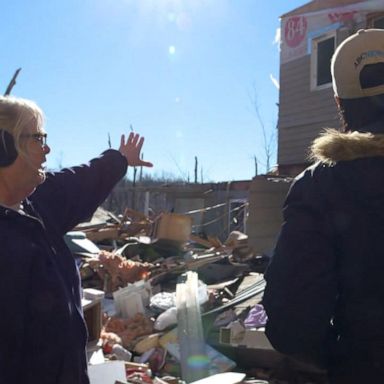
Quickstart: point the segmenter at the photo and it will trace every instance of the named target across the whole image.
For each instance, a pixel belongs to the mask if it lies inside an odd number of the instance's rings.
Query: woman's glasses
[[[34,139],[35,140],[41,144],[42,146],[46,146],[47,144],[47,133],[33,133],[31,134],[22,134],[21,137],[30,138]]]

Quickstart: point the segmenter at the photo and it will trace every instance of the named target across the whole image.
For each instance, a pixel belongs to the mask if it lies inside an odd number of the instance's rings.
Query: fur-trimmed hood
[[[384,134],[374,134],[367,132],[357,132],[357,131],[345,133],[340,132],[335,129],[326,129],[322,135],[315,139],[310,149],[310,159],[312,160],[321,162],[329,165],[333,165],[340,161],[355,160],[353,159],[380,156],[384,156]]]

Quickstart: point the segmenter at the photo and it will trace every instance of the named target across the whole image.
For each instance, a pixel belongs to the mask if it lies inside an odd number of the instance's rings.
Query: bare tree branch
[[[18,75],[21,70],[21,68],[18,68],[15,72],[4,94],[4,96],[9,96],[13,88],[16,83],[16,79]]]
[[[273,155],[275,144],[275,136],[274,132],[268,132],[265,126],[264,121],[261,115],[257,97],[257,91],[256,86],[257,85],[253,84],[253,90],[252,94],[249,94],[250,101],[254,112],[261,129],[263,141],[263,147],[264,151],[265,161],[266,172],[270,171],[271,166],[270,162]]]

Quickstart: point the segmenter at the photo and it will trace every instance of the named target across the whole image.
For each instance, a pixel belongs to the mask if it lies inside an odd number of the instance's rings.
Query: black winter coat
[[[86,349],[87,333],[82,312],[80,296],[80,278],[74,259],[64,242],[63,235],[79,223],[90,218],[96,209],[105,199],[118,180],[126,173],[127,161],[118,151],[108,150],[88,164],[54,173],[48,173],[46,181],[23,203],[26,216],[0,206],[0,301],[2,308],[0,319],[1,338],[0,345],[0,384],[88,384]]]
[[[284,221],[274,254],[266,274],[267,284],[263,300],[269,318],[266,333],[273,346],[281,352],[328,368],[331,383],[345,383],[382,382],[384,377],[384,136],[358,133],[344,134],[334,131],[330,131],[315,142],[314,150],[319,162],[302,173],[291,187],[284,206]]]

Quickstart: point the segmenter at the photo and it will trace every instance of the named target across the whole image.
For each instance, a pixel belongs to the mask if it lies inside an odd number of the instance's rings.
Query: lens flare
[[[206,368],[209,364],[209,360],[208,356],[204,355],[192,355],[187,359],[187,363],[191,368],[198,369]]]

